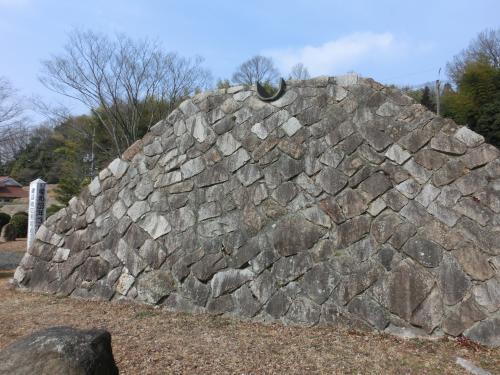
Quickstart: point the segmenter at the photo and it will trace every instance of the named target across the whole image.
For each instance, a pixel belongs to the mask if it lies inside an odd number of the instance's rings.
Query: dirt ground
[[[463,357],[494,374],[500,374],[500,349],[491,350],[450,339],[443,339],[438,341],[406,340],[390,336],[332,327],[288,327],[240,321],[227,318],[166,312],[149,306],[86,301],[22,292],[9,288],[8,279],[13,273],[2,272],[0,282],[0,349],[19,337],[40,329],[58,325],[65,325],[82,328],[105,328],[111,332],[114,355],[121,374],[467,374],[465,370],[455,364],[456,356]]]
[[[8,271],[13,268],[17,267],[23,256],[26,251],[26,239],[17,239],[19,240],[4,243],[0,242],[0,272]]]
[[[0,252],[19,252],[23,253],[26,252],[26,238],[19,238],[15,240],[17,241],[5,242],[0,242]]]

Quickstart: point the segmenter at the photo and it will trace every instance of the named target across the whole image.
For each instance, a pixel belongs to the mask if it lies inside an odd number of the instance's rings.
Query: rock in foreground
[[[0,374],[19,375],[55,375],[59,374],[72,375],[113,375],[119,373],[113,357],[111,343],[111,335],[106,330],[77,330],[70,327],[53,327],[48,329],[31,334],[16,341],[0,352]]]

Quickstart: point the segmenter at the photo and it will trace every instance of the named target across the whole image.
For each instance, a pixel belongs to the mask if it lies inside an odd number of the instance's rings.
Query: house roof
[[[9,176],[0,176],[0,198],[11,198],[9,199],[25,198],[29,196],[29,192],[23,189],[22,185]]]
[[[0,186],[7,186],[18,187],[22,187],[22,185],[11,177],[9,176],[0,176]]]
[[[13,199],[22,198],[26,198],[29,196],[29,192],[25,190],[21,187],[15,186],[0,186],[0,198],[9,198]]]

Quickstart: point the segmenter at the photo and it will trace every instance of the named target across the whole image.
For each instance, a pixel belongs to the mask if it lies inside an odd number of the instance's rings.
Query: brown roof
[[[29,192],[24,190],[22,187],[12,186],[0,186],[0,198],[9,198],[14,199],[21,198],[25,198],[29,196]]]

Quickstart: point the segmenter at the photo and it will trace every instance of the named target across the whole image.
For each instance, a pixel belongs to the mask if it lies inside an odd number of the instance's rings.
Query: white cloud
[[[319,46],[305,46],[300,48],[267,50],[263,52],[266,55],[273,57],[283,72],[288,72],[293,65],[300,62],[304,64],[308,69],[312,76],[339,74],[358,69],[365,64],[380,62],[384,60],[395,58],[399,55],[404,54],[407,49],[406,43],[399,40],[391,33],[356,32],[325,43]]]

